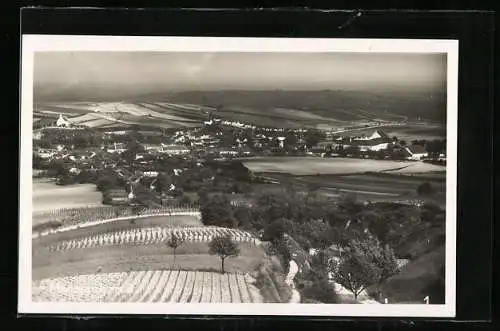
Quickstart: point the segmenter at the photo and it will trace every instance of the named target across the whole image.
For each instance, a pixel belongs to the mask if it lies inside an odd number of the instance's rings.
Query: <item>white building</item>
[[[56,122],[56,126],[59,127],[67,127],[71,126],[71,122],[62,116],[62,114],[60,114],[58,120]]]
[[[171,155],[183,155],[188,154],[190,153],[190,149],[188,147],[180,145],[164,145],[162,144],[160,152],[165,153]]]
[[[417,145],[413,145],[405,147],[405,151],[409,154],[408,159],[413,160],[420,160],[423,158],[428,156],[428,154],[423,146]]]

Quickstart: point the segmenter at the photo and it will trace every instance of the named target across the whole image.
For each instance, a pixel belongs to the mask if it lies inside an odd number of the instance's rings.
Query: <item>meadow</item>
[[[425,163],[410,161],[377,160],[367,159],[341,158],[296,157],[256,157],[254,158],[241,159],[244,165],[250,170],[256,173],[286,173],[296,175],[313,175],[352,174],[370,172],[402,171],[403,169],[408,168],[407,172],[411,173],[414,168],[416,172],[442,171],[445,167]]]
[[[47,180],[34,180],[33,183],[32,191],[33,213],[35,214],[47,212],[56,209],[90,207],[102,206],[102,196],[100,192],[96,190],[95,184],[82,184],[62,186],[58,186],[54,182]]]

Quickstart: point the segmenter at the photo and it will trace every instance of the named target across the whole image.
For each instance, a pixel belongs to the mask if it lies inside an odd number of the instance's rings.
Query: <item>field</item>
[[[252,190],[255,192],[273,192],[280,191],[287,187],[293,186],[296,190],[309,191],[312,189],[325,196],[336,198],[349,193],[355,194],[359,201],[363,201],[367,200],[372,201],[402,202],[412,200],[423,200],[430,199],[434,202],[445,207],[446,183],[446,176],[445,172],[406,173],[397,171],[396,172],[339,174],[315,176],[317,175],[295,175],[284,173],[261,173],[261,175],[280,184],[253,184]],[[417,196],[417,187],[425,182],[429,182],[436,192],[432,197],[425,198]]]
[[[33,280],[50,277],[69,276],[88,273],[96,273],[100,267],[102,272],[111,272],[171,268],[186,270],[220,271],[220,260],[218,256],[209,254],[208,242],[187,242],[178,247],[176,254],[175,265],[173,258],[173,250],[165,244],[141,244],[134,245],[128,244],[109,246],[98,246],[68,250],[62,250],[50,252],[46,250],[40,250],[33,254]],[[252,243],[238,243],[241,251],[238,257],[228,258],[225,263],[225,270],[229,272],[251,272],[259,265],[266,256],[262,248]]]
[[[40,281],[36,281],[33,287],[33,301],[86,302],[137,302],[190,303],[262,303],[262,298],[258,290],[252,283],[252,279],[243,273],[222,274],[217,272],[211,272],[195,271],[150,269],[138,271],[92,274],[44,279]]]
[[[199,106],[197,110],[186,112],[186,107],[181,104],[172,104],[167,107],[160,104],[141,102],[136,103],[116,102],[102,102],[96,103],[74,102],[67,102],[57,103],[53,102],[51,103],[41,103],[37,105],[34,115],[38,119],[46,117],[53,118],[59,114],[63,114],[74,124],[103,129],[121,127],[125,128],[135,125],[163,128],[192,127],[200,126],[206,118],[206,114]]]
[[[33,183],[32,195],[33,207],[33,213],[47,212],[56,209],[70,208],[89,207],[102,206],[102,197],[100,192],[96,190],[95,184],[83,184],[63,186],[56,185],[52,182],[44,180],[34,180]]]
[[[249,159],[242,159],[245,166],[252,171],[258,173],[286,173],[296,175],[314,175],[319,174],[323,175],[342,174],[350,174],[372,172],[402,171],[404,168],[407,173],[416,172],[444,171],[445,167],[425,163],[408,161],[377,160],[365,159],[341,158],[296,157],[257,157]]]
[[[420,117],[426,124],[444,122],[446,111],[446,95],[442,93],[413,93],[407,92],[384,94],[359,91],[275,91],[192,91],[143,95],[126,98],[109,98],[103,97],[97,102],[82,102],[56,101],[56,99],[41,95],[35,98],[37,102],[35,106],[37,117],[52,117],[60,113],[66,114],[69,118],[77,123],[98,128],[106,128],[118,125],[122,127],[137,124],[167,128],[172,127],[185,127],[201,125],[209,112],[224,120],[236,120],[260,126],[298,128],[302,127],[332,129],[358,124],[365,124],[377,122],[410,122]],[[420,134],[411,127],[406,128],[405,137]],[[430,136],[441,136],[442,131],[434,129]],[[105,102],[105,100],[126,100],[121,102]],[[394,133],[401,129],[395,126]]]

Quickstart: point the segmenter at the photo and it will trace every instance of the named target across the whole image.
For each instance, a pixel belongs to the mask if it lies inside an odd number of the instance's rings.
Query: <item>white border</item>
[[[458,40],[366,39],[307,39],[273,38],[165,37],[32,35],[31,35],[22,35],[21,120],[20,197],[19,270],[18,313],[98,314],[222,315],[278,315],[301,316],[338,316],[417,317],[454,317],[456,301],[456,173],[457,158]],[[199,304],[125,303],[89,304],[81,303],[37,303],[31,301],[31,274],[32,160],[31,156],[32,144],[33,66],[34,51],[106,51],[217,52],[364,52],[415,53],[447,53],[447,176],[446,180],[447,194],[446,225],[446,305],[426,305],[392,304],[388,305],[302,304]]]

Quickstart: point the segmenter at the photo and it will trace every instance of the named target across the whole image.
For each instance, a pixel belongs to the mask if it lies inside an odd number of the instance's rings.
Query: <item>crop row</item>
[[[45,247],[51,252],[58,251],[62,251],[85,248],[90,248],[114,245],[151,245],[165,243],[174,235],[178,238],[185,242],[210,242],[215,236],[224,236],[229,235],[236,242],[245,243],[252,243],[257,245],[261,242],[249,233],[238,229],[231,229],[220,227],[194,227],[178,228],[156,227],[145,227],[105,233],[101,233],[69,240],[64,240]]]
[[[135,302],[204,303],[259,303],[263,302],[258,289],[252,284],[247,275],[239,273],[228,273],[224,274],[213,272],[166,270],[149,270],[128,272],[93,274],[53,278],[33,282],[33,301],[42,302]]]

